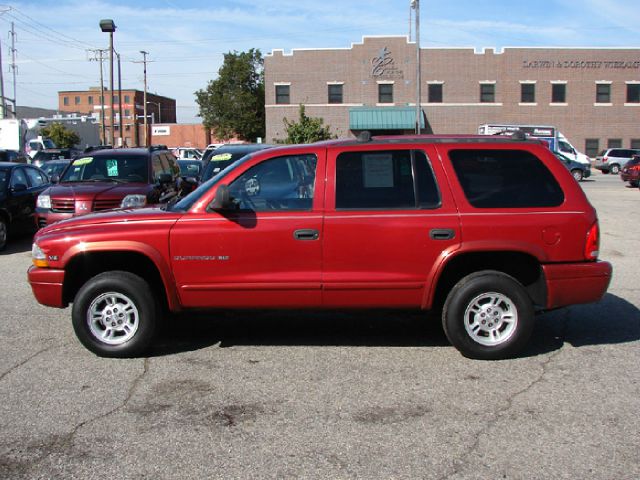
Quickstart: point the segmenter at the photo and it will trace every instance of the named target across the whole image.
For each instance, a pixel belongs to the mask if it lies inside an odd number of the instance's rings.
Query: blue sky
[[[12,74],[9,70],[8,32],[13,21],[17,35],[17,69],[16,94],[19,105],[56,108],[58,90],[82,90],[99,85],[99,63],[88,61],[87,49],[108,47],[108,35],[100,31],[98,24],[101,18],[112,18],[117,26],[114,43],[121,55],[123,88],[144,89],[140,49],[149,52],[148,77],[149,91],[177,99],[178,120],[182,122],[198,121],[194,93],[215,78],[225,52],[259,48],[265,55],[275,49],[348,47],[366,35],[407,35],[409,28],[409,0],[377,0],[366,2],[343,0],[244,0],[236,1],[158,0],[120,1],[94,0],[60,0],[55,1],[28,1],[0,4],[0,24],[5,94],[13,96]],[[636,0],[483,1],[449,1],[421,0],[421,46],[426,47],[496,47],[521,46],[640,47],[640,3]]]

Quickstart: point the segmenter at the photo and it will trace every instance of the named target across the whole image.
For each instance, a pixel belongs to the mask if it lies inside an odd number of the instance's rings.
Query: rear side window
[[[345,152],[339,155],[336,161],[336,209],[399,209],[436,208],[440,206],[440,197],[433,171],[423,151],[405,150],[383,151]]]
[[[478,208],[522,208],[559,206],[564,200],[563,191],[552,174],[540,159],[529,152],[522,150],[452,150],[449,155],[459,181],[470,204]]]

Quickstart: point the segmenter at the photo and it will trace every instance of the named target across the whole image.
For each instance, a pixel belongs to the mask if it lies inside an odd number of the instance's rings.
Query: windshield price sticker
[[[93,159],[93,157],[85,157],[75,160],[73,163],[74,166],[79,166],[88,164],[92,163]]]

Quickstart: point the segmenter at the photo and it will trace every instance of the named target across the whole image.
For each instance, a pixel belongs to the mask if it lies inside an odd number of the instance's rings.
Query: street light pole
[[[161,116],[161,104],[162,103],[158,102],[149,101],[146,103],[156,105],[158,108],[158,123],[162,123]]]
[[[118,69],[118,99],[119,121],[119,130],[120,146],[124,148],[124,140],[123,136],[124,132],[123,123],[122,95],[121,76],[121,67],[120,54],[116,53],[117,57]]]
[[[116,25],[112,19],[105,19],[100,21],[100,27],[103,32],[110,34],[110,44],[109,48],[110,54],[110,93],[111,99],[110,104],[111,108],[110,117],[111,128],[110,135],[111,145],[114,146],[115,140],[115,130],[114,94],[114,69],[113,58],[114,54],[113,41],[113,34],[116,29]]]
[[[415,9],[415,27],[416,49],[416,134],[421,134],[421,121],[422,117],[421,104],[421,62],[420,39],[420,29],[419,22],[420,18],[419,7],[419,0],[411,0],[411,7]]]

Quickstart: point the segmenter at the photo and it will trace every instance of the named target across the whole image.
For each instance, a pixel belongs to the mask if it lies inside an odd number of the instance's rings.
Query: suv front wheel
[[[72,321],[75,333],[85,347],[99,356],[108,357],[129,357],[138,356],[144,352],[153,340],[156,328],[158,307],[148,283],[140,277],[131,273],[122,271],[112,271],[99,274],[87,281],[76,294],[72,311]]]
[[[518,353],[528,341],[534,327],[534,312],[532,302],[521,284],[513,278],[503,273],[495,271],[483,271],[466,276],[456,284],[449,294],[445,303],[442,316],[444,330],[449,341],[466,357],[476,359],[492,360],[508,358]]]
[[[620,166],[616,164],[612,164],[611,166],[610,164],[610,173],[616,175],[614,174],[619,174],[620,170]]]

